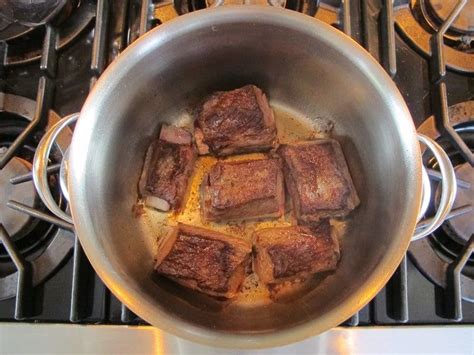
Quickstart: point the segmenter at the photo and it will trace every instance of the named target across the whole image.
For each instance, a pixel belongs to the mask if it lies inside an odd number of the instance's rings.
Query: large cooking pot
[[[49,194],[44,166],[55,135],[78,116],[67,117],[44,137],[34,162],[35,183],[42,197],[56,215],[74,222],[76,232],[87,255],[98,274],[114,294],[134,312],[149,323],[181,337],[215,346],[238,347],[266,347],[291,343],[322,332],[343,322],[370,301],[385,284],[398,266],[414,233],[422,200],[422,168],[419,141],[409,112],[395,85],[375,60],[352,40],[324,23],[294,12],[267,7],[241,6],[200,11],[180,17],[149,32],[125,50],[100,78],[86,101],[75,129],[69,159],[68,180],[71,217],[54,207]],[[349,218],[347,232],[342,241],[342,258],[336,271],[310,292],[295,300],[252,308],[223,307],[220,303],[154,278],[152,273],[154,256],[153,235],[149,235],[131,211],[137,197],[137,185],[146,149],[162,123],[179,124],[189,118],[191,107],[212,91],[238,87],[253,82],[267,93],[271,104],[283,108],[294,115],[311,119],[330,118],[334,123],[334,135],[341,144],[349,165],[361,203]],[[446,158],[435,143],[421,137],[440,160],[441,171],[453,182],[454,174]],[[453,198],[452,189],[441,196],[441,209],[428,228],[435,228],[446,215]]]

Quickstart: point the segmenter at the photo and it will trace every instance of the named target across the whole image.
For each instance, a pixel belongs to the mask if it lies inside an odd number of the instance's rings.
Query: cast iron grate
[[[154,15],[161,2],[146,0],[127,0],[124,6],[104,0],[97,0],[94,25],[94,34],[90,70],[90,87],[92,87],[105,68],[107,63],[138,37],[162,22]],[[101,282],[98,291],[91,287],[95,274],[76,237],[74,244],[71,299],[69,321],[76,323],[111,323],[107,304],[111,302],[111,293]],[[51,107],[52,97],[54,93],[58,51],[56,44],[58,40],[58,29],[51,25],[46,25],[40,65],[42,75],[38,81],[36,114],[33,120],[17,138],[0,160],[0,168],[6,165],[26,139],[30,135],[43,123]],[[442,32],[449,28],[455,16],[449,16],[438,34],[433,36],[433,61],[430,66],[433,95],[432,103],[439,129],[472,165],[472,154],[450,124],[447,109],[447,89],[445,81],[446,67],[444,63],[441,43],[443,39]],[[4,228],[0,225],[0,238],[18,270],[18,279],[14,319],[19,320],[29,320],[33,317],[31,283],[33,269],[18,251]],[[339,2],[342,19],[340,29],[369,49],[369,21],[371,2],[362,0],[344,0]],[[405,323],[410,321],[407,272],[407,257],[404,258],[386,288],[387,315],[394,323]],[[380,23],[381,63],[392,77],[397,76],[396,44],[393,1],[382,1],[380,12]],[[472,236],[464,250],[449,270],[451,283],[446,292],[446,303],[451,310],[451,318],[457,320],[462,319],[461,291],[459,276],[469,256],[473,253],[474,240]],[[55,217],[40,210],[31,208],[12,201],[8,206],[34,217],[53,224],[60,228],[73,231],[73,226]],[[377,319],[372,315],[376,300],[364,310],[355,314],[342,325],[353,326],[378,323]],[[142,324],[145,323],[125,306],[121,305],[120,322],[126,324]],[[98,294],[101,298],[102,307],[99,316],[90,321],[91,299]],[[16,184],[31,180],[31,173],[12,179],[11,183]],[[5,83],[3,79],[6,63],[0,64],[0,92],[4,90]],[[6,58],[6,43],[0,41],[0,58]],[[57,174],[60,166],[56,164],[50,166],[48,170],[49,174]],[[461,10],[466,1],[460,0],[455,12]],[[114,22],[110,22],[113,12]],[[110,37],[114,38],[112,42],[108,41]]]

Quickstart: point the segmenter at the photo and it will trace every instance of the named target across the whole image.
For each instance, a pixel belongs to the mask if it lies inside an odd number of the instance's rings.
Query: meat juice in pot
[[[213,156],[199,156],[196,162],[190,184],[189,191],[181,211],[166,213],[145,207],[139,202],[133,209],[139,219],[143,232],[150,236],[148,246],[153,249],[154,255],[160,240],[170,231],[170,227],[175,226],[180,223],[206,228],[251,241],[253,232],[261,229],[275,227],[289,227],[296,224],[296,220],[291,210],[291,203],[286,199],[285,209],[286,213],[279,218],[221,223],[202,221],[200,204],[201,194],[201,184],[204,176],[218,160],[232,161],[256,159],[268,157],[268,153],[251,153],[225,157],[219,159]],[[327,273],[317,274],[304,282],[296,283],[285,283],[270,290],[258,280],[258,276],[254,273],[248,273],[237,296],[230,300],[226,300],[228,307],[256,307],[272,302],[285,302],[293,299],[317,286]],[[299,141],[330,137],[333,124],[329,118],[321,117],[310,119],[290,110],[286,107],[270,102],[275,118],[278,134],[277,138],[279,143],[284,144],[293,143]],[[342,220],[331,219],[331,225],[339,240],[342,257],[344,257],[343,239],[346,227],[346,223]],[[174,125],[192,130],[194,116],[187,114],[176,119]]]

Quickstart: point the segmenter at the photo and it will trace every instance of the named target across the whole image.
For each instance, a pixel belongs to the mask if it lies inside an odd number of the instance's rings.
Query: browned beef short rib
[[[359,200],[348,169],[341,147],[337,141],[330,139],[321,139],[319,140],[301,142],[291,145],[283,145],[279,147],[278,152],[282,159],[286,185],[292,200],[294,211],[298,220],[306,222],[316,221],[322,218],[345,216],[359,204]]]
[[[171,126],[163,125],[160,132],[159,138],[154,141],[150,146],[147,152],[143,170],[139,185],[140,194],[146,205],[162,211],[178,210],[182,207],[188,188],[190,177],[192,173],[197,155],[192,144],[192,135],[184,129]]]
[[[317,225],[311,227],[307,226],[296,226],[276,228],[269,228],[256,231],[253,236],[254,252],[253,267],[260,280],[266,284],[288,281],[298,279],[303,279],[313,274],[320,272],[333,270],[336,268],[340,255],[337,238],[331,231],[331,227],[326,219]]]
[[[155,267],[156,272],[165,276],[182,285],[209,295],[230,298],[234,296],[239,289],[246,275],[246,268],[251,260],[251,244],[245,240],[206,229],[180,224],[159,243]]]
[[[281,163],[279,159],[260,159],[256,160],[248,160],[227,162],[223,161],[217,162],[203,180],[201,190],[201,210],[203,218],[208,221],[222,221],[252,219],[268,217],[278,217],[284,214],[284,190],[283,175],[281,169]]]
[[[195,124],[195,140],[200,154],[212,153],[216,155],[223,156],[237,153],[261,151],[274,146],[277,132],[273,112],[267,101],[265,94],[257,87],[253,85],[248,85],[231,91],[221,91],[213,93],[204,103],[200,109]]]

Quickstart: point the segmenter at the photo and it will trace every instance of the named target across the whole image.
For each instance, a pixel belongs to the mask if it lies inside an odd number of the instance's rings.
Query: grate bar
[[[453,145],[461,154],[466,161],[470,163],[471,166],[474,166],[474,155],[466,144],[459,135],[453,128],[451,125],[449,117],[448,105],[447,90],[446,83],[443,81],[435,85],[435,91],[433,97],[434,100],[441,104],[437,105],[434,111],[436,127],[441,133],[445,134],[450,141]]]
[[[150,25],[149,21],[150,17],[150,14],[152,7],[150,0],[143,0],[140,12],[140,19],[139,36],[140,36],[144,34],[150,29]]]
[[[461,277],[461,273],[468,261],[470,257],[474,252],[474,234],[472,234],[469,241],[465,246],[458,258],[448,267],[448,283],[446,291],[448,310],[449,316],[454,320],[461,321],[463,317],[462,310],[462,296]]]
[[[349,326],[353,327],[358,326],[360,321],[359,316],[359,312],[356,313],[343,324]]]
[[[2,224],[0,224],[0,238],[8,254],[11,258],[17,270],[18,279],[17,280],[17,287],[15,309],[15,314],[14,316],[16,320],[22,320],[27,318],[31,314],[32,296],[32,271],[29,263],[21,255],[14,244],[11,240],[9,235]]]
[[[108,0],[99,0],[97,4],[97,11],[94,40],[92,50],[91,69],[93,73],[97,76],[101,74],[105,68],[106,62],[106,45],[107,29],[109,14],[109,7]]]
[[[450,219],[464,214],[469,212],[473,210],[473,206],[471,205],[465,205],[458,207],[451,210],[446,217],[445,220],[446,221]],[[422,219],[417,225],[417,230],[422,229],[426,227],[432,223],[433,219],[433,217],[427,217],[429,218]]]
[[[71,322],[78,323],[86,321],[89,317],[93,316],[93,321],[102,323],[106,321],[109,315],[107,310],[109,303],[110,293],[103,283],[97,279],[95,272],[85,254],[77,236],[76,236],[74,245],[73,264],[72,282],[71,303],[70,314],[69,318]],[[99,312],[94,308],[94,299],[100,299],[101,296],[101,304]]]
[[[72,289],[71,296],[70,322],[78,322],[82,320],[85,316],[82,305],[80,301],[81,285],[81,271],[85,256],[81,246],[77,237],[75,237],[73,260]]]
[[[9,180],[11,184],[15,185],[23,183],[30,181],[32,181],[33,177],[31,172],[25,174],[14,177]],[[48,175],[54,174],[59,172],[61,167],[61,164],[55,164],[47,167],[46,171]]]
[[[444,58],[444,36],[446,32],[467,3],[467,0],[459,0],[449,15],[436,34],[432,35],[431,42],[432,52],[431,79],[434,86],[434,93],[433,98],[435,105],[434,113],[436,121],[436,128],[443,134],[447,136],[453,145],[461,154],[465,160],[474,166],[474,155],[466,144],[452,126],[449,117],[448,104],[446,83],[444,81],[446,74],[446,64]]]
[[[438,181],[442,181],[442,176],[440,172],[436,170],[430,168],[426,168],[426,170],[429,176],[435,180]],[[470,189],[471,187],[471,183],[467,181],[457,178],[456,177],[456,182],[458,187],[464,189]]]
[[[70,317],[70,322],[79,322],[83,320],[87,317],[88,291],[88,282],[87,277],[94,277],[95,274],[88,261],[80,244],[79,240],[76,235],[74,248],[71,302]],[[98,0],[96,9],[97,13],[96,17],[94,41],[92,46],[91,67],[92,76],[90,80],[90,90],[95,84],[98,77],[103,71],[106,65],[106,56],[107,50],[106,43],[108,32],[109,6],[108,0]],[[103,312],[102,317],[104,321],[108,315],[106,311],[109,296],[107,289],[104,293],[102,308]]]
[[[129,323],[136,319],[136,315],[130,310],[128,308],[126,305],[122,304],[121,309],[121,322],[124,323]]]
[[[392,303],[392,318],[402,323],[406,323],[409,319],[408,298],[407,265],[407,257],[405,256],[402,261],[394,275],[392,279],[394,282],[392,285],[392,292],[394,293]]]
[[[395,32],[394,15],[393,0],[385,0],[385,3],[383,15],[384,30],[382,32],[385,37],[384,40],[385,45],[384,47],[386,59],[386,69],[392,78],[396,75],[397,71],[396,52]]]
[[[444,49],[443,51],[444,40],[443,39],[446,32],[460,13],[464,7],[467,3],[467,0],[459,0],[458,2],[451,12],[446,20],[442,25],[436,34],[432,38],[433,44],[435,47],[433,51],[433,57],[435,60],[436,70],[434,74],[438,76],[434,78],[436,82],[442,79],[446,74],[446,66],[444,58]]]
[[[114,3],[110,16],[111,22],[109,33],[112,35],[112,44],[109,48],[109,60],[115,59],[118,55],[127,45],[127,37],[128,33],[127,24],[129,16],[129,5],[128,1],[124,1],[126,2]]]
[[[140,20],[138,32],[140,36],[146,33],[150,28],[150,18],[152,10],[154,7],[150,0],[143,0],[141,4],[140,13]],[[128,308],[125,304],[121,304],[121,323],[129,323],[138,317],[132,312]],[[129,44],[137,38],[133,38],[133,34],[130,33],[130,37],[129,40],[124,42],[124,44]],[[130,8],[127,11],[132,12]],[[133,6],[131,2],[129,6]],[[91,86],[95,84],[91,82]]]
[[[342,0],[343,20],[343,29],[344,33],[350,37],[352,37],[351,16],[351,12],[350,7],[351,5],[350,0]]]
[[[73,232],[74,232],[74,227],[72,224],[68,223],[57,217],[46,213],[37,209],[28,206],[18,202],[11,200],[7,202],[7,206],[13,209],[21,212],[33,217],[55,225],[60,228]]]
[[[40,78],[38,85],[38,90],[36,104],[35,115],[33,119],[17,138],[14,141],[0,159],[0,169],[3,169],[6,165],[13,157],[17,151],[23,144],[24,142],[48,114],[49,109],[52,97],[52,93],[53,83],[46,77],[44,76]]]
[[[397,269],[387,285],[387,313],[389,317],[401,323],[405,323],[409,320],[408,297],[407,264],[407,256],[405,255]],[[385,69],[392,78],[397,74],[395,31],[394,16],[393,0],[385,0],[382,11],[382,28],[381,33],[383,37],[381,40],[383,44],[383,51],[382,56]]]
[[[58,32],[56,28],[50,25],[46,25],[46,33],[42,51],[41,59],[40,64],[40,68],[49,78],[54,78],[56,74],[57,62],[57,55],[56,51],[58,40]]]
[[[369,40],[370,36],[369,29],[369,14],[367,6],[367,0],[361,0],[360,5],[360,9],[362,21],[361,28],[362,26],[362,43],[363,47],[367,50],[369,50]]]

